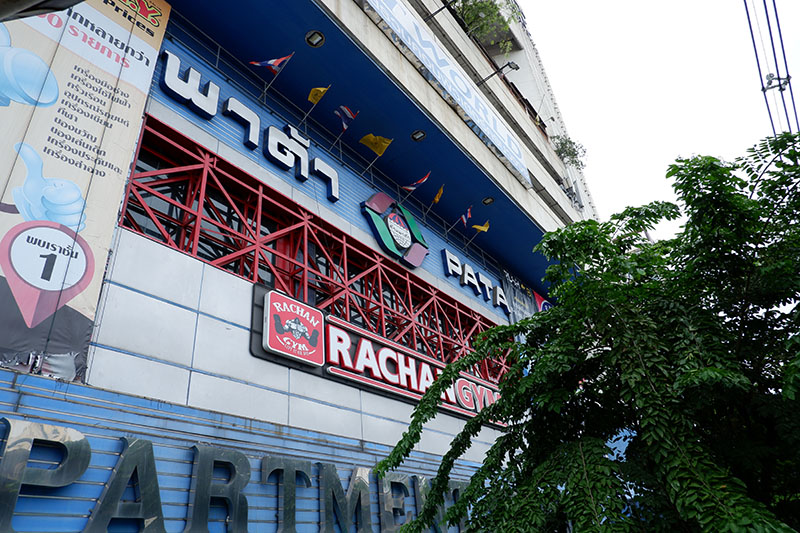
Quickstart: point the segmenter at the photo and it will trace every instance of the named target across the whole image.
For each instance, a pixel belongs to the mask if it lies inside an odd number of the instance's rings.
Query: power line
[[[767,83],[766,86],[762,86],[762,91],[767,92],[772,86],[772,82],[775,75],[770,72],[769,61],[769,57],[764,40],[764,35],[760,23],[760,19],[756,5],[756,0],[751,0],[751,5],[757,33],[758,33],[764,60],[766,66],[765,70],[767,71],[766,78]],[[770,108],[771,110],[773,106],[776,110],[775,117],[777,121],[777,131],[781,133],[784,129],[777,99],[777,97],[774,92],[770,93],[773,105]]]
[[[759,81],[764,98],[773,134],[776,135],[776,132],[774,122],[772,115],[763,81],[763,77],[755,39],[750,12],[747,4],[747,0],[743,0],[749,26],[754,53],[756,60],[759,78]]]
[[[797,130],[800,131],[800,121],[798,121],[798,114],[791,83],[791,77],[789,73],[788,64],[782,34],[779,17],[777,10],[776,0],[773,0],[773,5],[781,50],[784,62],[787,84],[789,88],[790,97],[794,115]]]
[[[766,21],[769,33],[769,35],[778,83],[779,90],[782,103],[787,122],[787,127],[790,133],[793,132],[784,94],[784,87],[782,84],[783,77],[781,79],[779,62],[778,62],[776,49],[767,4],[767,0],[763,0]],[[776,18],[777,16],[777,10],[776,12]]]

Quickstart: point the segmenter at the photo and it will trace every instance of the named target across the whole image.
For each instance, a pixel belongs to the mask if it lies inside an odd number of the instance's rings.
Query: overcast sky
[[[772,132],[759,78],[743,0],[674,0],[667,2],[647,2],[639,0],[556,0],[518,0],[524,11],[531,36],[538,49],[571,138],[583,144],[587,150],[585,175],[601,220],[627,206],[674,198],[669,182],[664,177],[668,165],[677,158],[700,154],[732,159]],[[776,0],[790,73],[800,76],[800,0]],[[763,74],[775,72],[762,0],[746,0],[752,16],[757,13],[770,66],[762,65]],[[794,81],[796,102],[800,105],[800,82]],[[778,130],[777,107],[772,103],[773,115]],[[762,57],[761,40],[756,32],[756,42]],[[766,93],[772,98],[781,94],[774,89]],[[781,76],[786,73],[779,54]],[[788,89],[784,93],[790,105]],[[786,130],[785,116],[781,122]]]

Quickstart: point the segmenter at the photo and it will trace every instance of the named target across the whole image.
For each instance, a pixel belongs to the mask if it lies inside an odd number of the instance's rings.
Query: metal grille
[[[198,144],[151,117],[147,117],[137,153],[135,169],[128,186],[120,224],[150,238],[253,282],[267,285],[379,335],[446,363],[452,362],[470,351],[473,336],[495,325],[485,317],[413,275],[402,267]],[[475,375],[496,383],[508,367],[504,360],[494,360],[474,369]]]

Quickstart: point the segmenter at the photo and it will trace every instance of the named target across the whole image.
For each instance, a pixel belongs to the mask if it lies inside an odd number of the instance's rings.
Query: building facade
[[[234,6],[183,1],[90,0],[67,10],[0,24],[0,114],[7,129],[0,169],[0,372],[4,445],[0,468],[0,531],[395,531],[419,509],[438,462],[465,419],[499,398],[498,383],[506,368],[504,360],[486,361],[461,377],[442,399],[441,414],[427,426],[418,448],[402,469],[380,480],[370,470],[402,435],[415,403],[446,365],[469,352],[476,334],[546,309],[545,258],[531,252],[543,233],[595,214],[580,171],[566,167],[553,150],[552,135],[566,132],[539,60],[521,17],[510,25],[511,52],[501,52],[473,37],[456,12],[437,0],[302,0]],[[457,468],[448,499],[451,504],[503,427],[485,427]],[[509,60],[519,69],[505,73]]]

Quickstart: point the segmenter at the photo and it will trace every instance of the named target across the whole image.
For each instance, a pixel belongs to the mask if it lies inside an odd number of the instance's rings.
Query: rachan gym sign
[[[324,316],[321,311],[273,290],[264,295],[264,305],[262,347],[267,352],[299,362],[308,367],[322,368],[324,374],[348,381],[357,386],[378,390],[389,395],[413,401],[418,401],[444,369],[444,363],[360,328],[333,316]],[[483,408],[495,402],[501,396],[495,386],[472,375],[462,373],[461,377],[443,393],[442,409],[468,417],[474,416]]]

